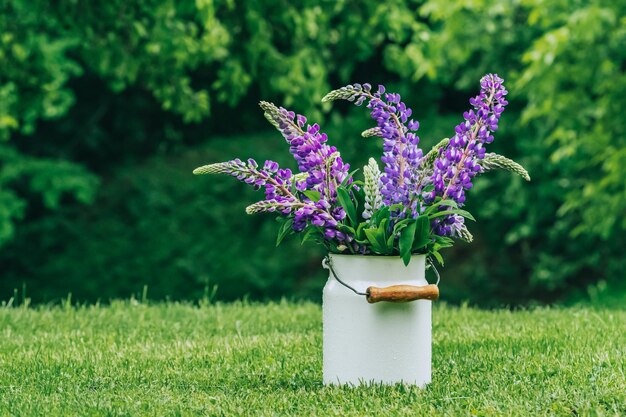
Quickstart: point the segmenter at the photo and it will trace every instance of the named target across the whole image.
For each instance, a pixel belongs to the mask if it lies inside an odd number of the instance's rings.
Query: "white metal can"
[[[368,303],[364,295],[358,295],[336,280],[331,272],[323,291],[323,384],[348,384],[381,383],[386,384],[405,383],[424,386],[431,381],[432,324],[431,309],[432,301],[420,300],[403,303],[382,302],[374,304]],[[425,255],[414,255],[408,266],[404,265],[401,258],[394,256],[330,255],[330,261],[334,271],[340,280],[363,293],[370,286],[383,287],[404,284],[423,286],[428,284],[425,278]]]

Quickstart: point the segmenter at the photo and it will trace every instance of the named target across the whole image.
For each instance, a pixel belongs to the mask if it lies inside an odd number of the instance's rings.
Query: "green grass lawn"
[[[150,305],[126,300],[109,306],[24,308],[0,308],[0,415],[33,416],[111,416],[159,416],[320,415],[356,416],[419,415],[597,415],[626,416],[626,311],[583,309],[538,309],[530,311],[487,311],[439,306],[434,310],[433,383],[423,390],[408,386],[322,387],[321,306],[312,303],[224,304],[197,306],[171,303]]]

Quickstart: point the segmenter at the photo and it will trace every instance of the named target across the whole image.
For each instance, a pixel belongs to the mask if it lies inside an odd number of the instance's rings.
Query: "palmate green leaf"
[[[363,244],[367,243],[367,237],[365,234],[365,229],[367,225],[365,222],[361,222],[358,226],[355,233],[355,239],[358,243]]]
[[[357,168],[349,173],[347,177],[344,179],[340,185],[340,187],[346,187],[351,178],[353,178],[354,174],[360,170]]]
[[[417,223],[416,221],[412,221],[405,227],[401,230],[399,240],[399,245],[400,255],[405,265],[408,265],[410,261]]]
[[[449,206],[453,208],[458,208],[458,205],[454,200],[448,199],[444,200],[435,201],[431,206],[430,206],[425,210],[423,214],[427,215],[431,213],[436,211],[440,206]]]
[[[354,197],[354,202],[356,207],[357,217],[357,224],[359,225],[367,220],[363,218],[363,214],[365,202],[365,197],[364,188],[362,187],[358,189],[352,189],[352,193]]]
[[[301,244],[302,245],[307,242],[312,242],[317,243],[321,241],[322,241],[322,236],[321,231],[317,229],[319,228],[313,226],[309,226],[306,231],[302,233]]]
[[[415,225],[416,224],[413,242],[412,245],[412,250],[416,251],[421,249],[430,243],[432,239],[430,236],[431,234],[430,221],[428,217],[423,215],[416,219]]]
[[[428,215],[428,218],[432,220],[432,219],[448,215],[455,214],[459,215],[468,219],[475,221],[475,218],[468,211],[460,209],[449,209],[451,210],[446,210],[438,212]]]
[[[327,240],[325,241],[324,242],[324,246],[325,245],[330,253],[340,253],[343,251],[339,250],[339,247],[336,241],[332,240]]]
[[[409,223],[413,221],[413,219],[404,219],[399,221],[394,225],[393,232],[395,234],[399,233],[400,231],[406,227]]]
[[[289,217],[289,219],[283,221],[281,226],[279,230],[276,242],[276,247],[278,247],[282,241],[283,241],[286,236],[293,232],[292,227],[293,223],[293,219]]]
[[[351,225],[355,227],[358,226],[357,217],[357,213],[355,205],[350,196],[348,191],[342,187],[337,187],[337,197],[338,201],[345,211],[349,221]]]
[[[387,237],[386,242],[386,250],[387,252],[392,253],[394,248],[394,245],[397,234],[393,233],[391,235]]]
[[[435,235],[434,238],[435,242],[435,246],[438,248],[445,248],[450,247],[454,245],[454,241],[451,237],[441,236]]]
[[[390,210],[388,206],[383,206],[375,212],[372,216],[371,220],[371,224],[377,226],[385,219],[389,220],[390,216]]]
[[[403,203],[397,203],[390,206],[389,205],[389,209],[391,212],[400,211],[404,210],[405,207]]]
[[[439,252],[440,251],[433,251],[429,253],[438,261],[441,266],[444,266],[444,262],[443,258]]]
[[[355,229],[349,226],[339,223],[338,222],[337,228],[342,232],[352,235],[356,235],[356,233]]]
[[[431,255],[443,266],[444,264],[443,258],[439,252],[441,249],[453,246],[454,242],[452,238],[441,236],[433,235],[428,245],[428,254]]]
[[[385,254],[386,250],[386,243],[384,240],[384,236],[380,236],[380,233],[378,229],[365,229],[364,231],[369,242],[372,247],[372,250],[376,253],[381,254]]]
[[[384,245],[384,254],[391,254],[394,249],[394,245],[395,237],[393,233],[388,237],[388,229],[391,222],[389,218],[384,218],[380,223],[377,230],[379,234],[382,238],[382,241]]]
[[[384,218],[380,223],[377,228],[378,234],[381,238],[385,254],[390,253],[393,249],[392,245],[391,248],[387,243],[387,226],[390,222],[389,218]]]
[[[389,220],[385,217],[380,223],[377,228],[367,228],[363,230],[375,253],[386,255],[391,254],[393,250],[393,236],[387,236],[387,225]]]

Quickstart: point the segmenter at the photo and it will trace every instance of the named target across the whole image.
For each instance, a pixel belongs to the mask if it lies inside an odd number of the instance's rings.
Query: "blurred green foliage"
[[[529,184],[503,173],[481,177],[468,197],[468,208],[479,221],[469,226],[476,239],[472,245],[459,244],[447,257],[444,291],[450,300],[468,299],[484,305],[550,301],[577,296],[603,282],[610,286],[624,279],[626,236],[626,96],[626,1],[528,0],[394,1],[380,2],[189,1],[117,0],[103,2],[8,0],[0,4],[0,246],[0,291],[5,294],[25,284],[35,299],[52,299],[72,292],[81,299],[106,299],[139,291],[147,283],[151,297],[195,298],[218,283],[218,297],[233,298],[246,293],[263,298],[290,294],[314,296],[323,283],[319,250],[292,242],[277,250],[273,246],[276,225],[270,217],[247,217],[242,209],[256,198],[248,189],[227,179],[196,179],[189,174],[196,165],[237,157],[273,158],[289,166],[287,151],[277,136],[256,133],[267,128],[255,104],[260,99],[273,100],[318,120],[354,168],[364,165],[368,155],[381,152],[378,142],[360,139],[359,132],[370,125],[363,110],[339,104],[332,112],[318,101],[329,90],[351,82],[380,82],[401,93],[422,123],[420,135],[426,147],[451,134],[484,72],[497,72],[506,79],[512,101],[503,118],[493,150],[523,162],[534,180]]]

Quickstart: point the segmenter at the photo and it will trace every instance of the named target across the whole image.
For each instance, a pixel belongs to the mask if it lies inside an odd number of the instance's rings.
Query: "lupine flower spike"
[[[380,180],[381,174],[378,165],[374,159],[370,157],[368,165],[364,166],[364,181],[365,183],[364,188],[365,196],[363,216],[364,219],[369,219],[375,211],[379,209],[382,204],[382,196],[380,190]]]
[[[472,188],[472,178],[482,171],[480,162],[486,155],[485,146],[494,140],[493,133],[497,130],[500,117],[505,107],[508,103],[505,97],[508,93],[503,84],[503,80],[495,74],[488,74],[481,79],[481,89],[480,94],[469,101],[473,108],[463,114],[465,121],[456,126],[454,135],[446,146],[439,149],[439,156],[435,161],[433,167],[432,182],[435,188],[425,196],[425,201],[433,201],[438,195],[444,200],[448,197],[461,206],[465,201],[465,190]],[[460,221],[454,216],[445,216],[436,220],[434,227],[437,234],[445,236],[452,235],[453,225]]]

